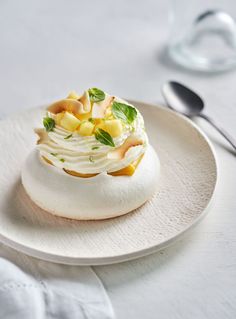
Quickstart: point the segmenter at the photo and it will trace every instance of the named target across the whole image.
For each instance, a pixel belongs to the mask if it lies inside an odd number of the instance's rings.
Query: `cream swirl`
[[[105,172],[111,173],[117,171],[126,167],[136,160],[145,152],[148,142],[148,138],[144,128],[144,123],[142,115],[137,110],[137,116],[132,125],[123,124],[123,130],[120,136],[113,138],[115,147],[103,144],[95,138],[95,135],[87,136],[83,136],[78,133],[78,131],[72,132],[65,129],[58,125],[52,131],[43,133],[47,134],[45,139],[42,143],[38,144],[39,154],[47,159],[56,167],[76,172],[82,174],[95,174]],[[107,156],[109,152],[118,148],[131,136],[133,136],[143,141],[141,145],[134,146],[129,148],[122,159],[112,159]],[[53,114],[49,114],[52,118]]]

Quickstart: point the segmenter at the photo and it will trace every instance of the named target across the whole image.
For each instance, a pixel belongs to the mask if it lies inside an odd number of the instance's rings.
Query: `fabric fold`
[[[0,318],[16,319],[20,318],[29,319],[49,319],[53,318],[64,319],[91,319],[114,319],[114,315],[112,306],[104,288],[101,282],[91,267],[85,267],[61,265],[39,260],[29,257],[1,244],[0,245]]]

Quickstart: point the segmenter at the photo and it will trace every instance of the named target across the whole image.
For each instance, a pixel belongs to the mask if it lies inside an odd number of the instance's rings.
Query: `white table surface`
[[[82,90],[95,85],[119,96],[156,103],[162,100],[160,89],[161,84],[168,79],[178,80],[191,86],[203,96],[207,102],[207,113],[211,115],[232,134],[236,135],[236,71],[214,75],[207,75],[186,71],[168,61],[163,51],[168,35],[167,15],[168,5],[163,1],[152,0],[140,1],[128,0],[110,1],[106,0],[98,1],[55,1],[8,0],[0,2],[0,98],[0,117],[3,118],[12,113],[62,97],[72,89]],[[198,120],[199,125],[203,127],[214,143],[219,163],[219,180],[213,205],[209,214],[190,235],[171,247],[148,257],[116,265],[93,267],[108,292],[118,319],[151,319],[236,318],[236,158],[229,150],[228,144],[203,120]]]

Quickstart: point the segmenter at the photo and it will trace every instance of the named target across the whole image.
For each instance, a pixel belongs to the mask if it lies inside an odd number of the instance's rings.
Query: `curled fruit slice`
[[[107,155],[108,158],[111,159],[119,160],[124,158],[127,151],[132,147],[138,146],[139,145],[143,145],[143,140],[136,136],[134,135],[132,135],[128,137],[122,145],[114,150],[109,152]]]
[[[88,178],[93,177],[99,174],[84,174],[77,172],[71,170],[63,169],[66,173],[77,177]]]
[[[79,100],[83,105],[83,110],[84,112],[82,113],[86,113],[90,112],[91,108],[91,104],[88,91],[85,91],[81,98]]]
[[[106,95],[105,99],[103,101],[99,102],[93,104],[92,114],[92,118],[104,118],[105,116],[106,111],[107,107],[111,104],[114,99],[115,98],[109,95]]]
[[[84,107],[82,103],[80,101],[71,99],[64,99],[51,104],[47,109],[48,111],[54,114],[56,114],[60,113],[64,111],[70,112],[76,114],[80,113],[84,113]]]
[[[70,98],[63,99],[52,104],[46,109],[53,114],[57,114],[62,112],[65,111],[75,114],[84,114],[90,112],[91,108],[91,103],[89,98],[89,94],[86,90],[84,93],[78,100]]]
[[[37,128],[33,130],[35,131],[34,132],[38,135],[37,145],[40,144],[47,144],[45,143],[49,142],[49,138],[47,132],[42,128]]]

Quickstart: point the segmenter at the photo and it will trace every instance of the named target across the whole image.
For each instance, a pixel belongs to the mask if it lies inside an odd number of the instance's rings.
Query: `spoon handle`
[[[222,136],[232,145],[235,150],[236,150],[236,140],[225,131],[226,130],[218,126],[218,124],[216,124],[214,120],[213,120],[209,117],[206,115],[201,113],[201,114],[198,115],[203,118],[209,122],[219,133],[221,133]]]

